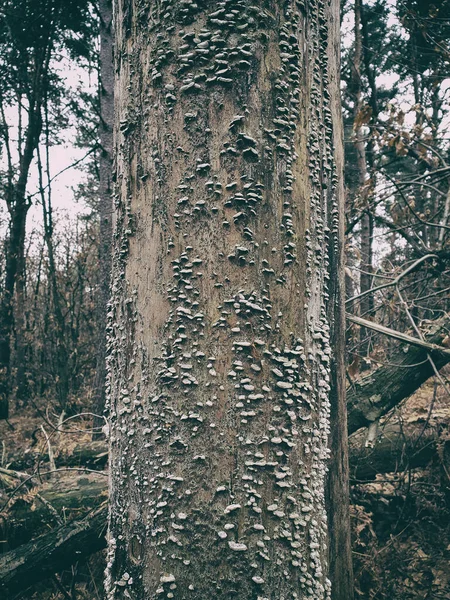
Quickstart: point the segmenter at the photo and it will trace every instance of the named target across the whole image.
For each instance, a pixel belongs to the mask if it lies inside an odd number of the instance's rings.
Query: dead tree
[[[441,368],[450,362],[450,352],[442,352],[422,346],[401,344],[397,351],[389,357],[389,364],[379,367],[366,376],[352,383],[347,390],[348,420],[348,431],[350,435],[360,428],[369,426],[413,393],[427,380],[434,374],[434,369],[427,356],[430,351],[436,368]],[[430,324],[428,331],[425,335],[426,343],[440,346],[448,334],[450,325],[448,315]]]
[[[162,593],[195,599],[208,597],[249,599],[258,596],[329,599],[331,577],[334,598],[352,599],[348,514],[347,445],[343,381],[342,246],[342,156],[338,87],[339,5],[320,0],[269,2],[262,7],[247,0],[227,0],[213,7],[208,3],[160,2],[119,0],[115,5],[117,211],[112,305],[109,324],[110,358],[111,498],[107,588],[108,599],[123,598],[124,591],[137,598],[157,598]],[[330,383],[332,390],[332,430],[328,512],[325,508],[330,425]],[[330,565],[327,515],[331,526]]]

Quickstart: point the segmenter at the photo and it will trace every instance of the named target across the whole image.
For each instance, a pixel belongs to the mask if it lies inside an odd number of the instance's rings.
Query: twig
[[[56,574],[54,574],[50,577],[55,584],[58,590],[62,593],[64,598],[67,600],[71,600],[71,596],[70,596],[62,585],[58,578]]]

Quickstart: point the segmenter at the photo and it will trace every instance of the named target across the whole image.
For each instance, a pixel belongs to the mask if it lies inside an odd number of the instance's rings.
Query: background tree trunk
[[[100,237],[99,244],[99,280],[96,311],[98,333],[95,386],[94,411],[98,416],[94,418],[94,429],[93,438],[97,440],[101,433],[101,428],[104,424],[103,413],[105,406],[106,380],[106,354],[107,338],[106,334],[107,314],[107,307],[110,297],[110,290],[112,243],[112,215],[113,211],[112,190],[112,162],[113,140],[114,106],[114,77],[113,54],[112,9],[112,0],[100,0],[99,4],[100,20],[100,108],[101,112],[100,133],[101,148],[99,162],[100,183],[99,192]]]
[[[117,89],[116,125],[118,201],[110,335],[110,426],[111,494],[107,589],[108,599],[156,597],[246,599],[261,597],[325,599],[330,597],[325,492],[330,423],[330,355],[338,351],[333,369],[333,416],[342,415],[342,295],[340,221],[340,187],[336,188],[333,143],[340,149],[340,125],[335,136],[332,122],[337,120],[337,74],[339,6],[337,2],[267,2],[263,8],[244,0],[223,2],[210,9],[206,3],[120,1],[115,6]],[[333,436],[333,449],[343,453],[341,467],[346,484],[345,435]]]
[[[101,435],[101,427],[105,424],[102,417],[105,406],[106,382],[106,320],[107,308],[111,292],[111,271],[113,200],[112,193],[112,163],[114,112],[114,82],[112,12],[112,0],[99,0],[100,22],[100,142],[101,146],[99,164],[100,176],[99,203],[100,227],[99,260],[99,281],[97,301],[97,361],[95,379],[94,411],[97,415],[94,419],[94,429],[93,438],[98,439]]]
[[[331,383],[330,398],[331,404],[330,421],[331,425],[329,446],[330,450],[327,490],[329,534],[329,571],[332,584],[332,600],[352,600],[354,596],[354,581],[351,555],[350,510],[350,496],[348,470],[348,453],[347,414],[345,380],[345,333],[346,326],[344,306],[346,293],[344,245],[344,210],[345,200],[343,171],[344,153],[341,141],[343,137],[343,128],[340,98],[340,65],[336,58],[340,53],[340,23],[336,18],[329,27],[334,27],[334,31],[330,30],[330,81],[334,82],[330,87],[335,142],[334,147],[335,171],[337,179],[335,192],[340,216],[339,223],[340,230],[336,240],[336,245],[330,255],[330,271],[333,275],[330,282],[328,312],[331,329],[331,344],[333,351],[331,358]]]
[[[373,218],[368,206],[369,198],[369,186],[367,165],[363,110],[364,106],[362,95],[362,75],[361,71],[363,55],[361,19],[362,5],[362,0],[356,0],[354,9],[355,21],[354,29],[355,35],[354,58],[352,68],[355,99],[353,133],[356,153],[358,188],[358,203],[363,214],[361,219],[360,246],[361,259],[360,264],[360,294],[372,288],[372,252]],[[359,354],[363,357],[368,356],[370,345],[370,331],[363,327],[360,330],[360,337]],[[367,318],[373,310],[373,296],[369,294],[361,299],[359,303],[360,315]],[[367,369],[368,364],[363,361],[360,367]]]

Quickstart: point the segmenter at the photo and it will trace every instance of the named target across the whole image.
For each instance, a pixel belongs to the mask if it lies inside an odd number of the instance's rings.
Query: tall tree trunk
[[[26,187],[31,163],[38,144],[42,127],[41,106],[39,102],[31,105],[24,150],[20,160],[18,179],[11,189],[11,197],[7,198],[7,203],[10,216],[10,223],[5,248],[5,275],[3,292],[0,303],[0,419],[8,418],[11,381],[10,373],[11,365],[11,339],[14,327],[14,296],[17,279],[24,276],[24,269],[26,218],[30,205],[26,195]]]
[[[355,16],[355,39],[353,69],[353,85],[355,92],[354,130],[354,143],[356,151],[358,180],[359,189],[358,193],[360,209],[364,212],[361,220],[360,243],[360,251],[361,255],[360,264],[360,289],[361,293],[369,290],[372,286],[372,252],[373,218],[368,208],[369,195],[369,186],[367,166],[365,137],[364,128],[361,123],[363,107],[361,71],[363,54],[362,49],[362,33],[361,22],[362,0],[355,0],[354,12]],[[361,356],[367,356],[370,345],[369,341],[370,333],[366,328],[360,328],[360,342],[359,351]],[[367,317],[373,309],[373,298],[370,294],[363,297],[360,302],[360,314]]]
[[[20,249],[18,276],[16,280],[15,309],[14,323],[16,332],[15,349],[16,379],[16,393],[15,391],[16,400],[23,405],[27,405],[29,392],[27,381],[26,362],[27,364],[26,349],[26,339],[25,335],[26,327],[25,309],[26,303],[26,261],[24,253],[25,249],[23,244]]]
[[[331,357],[330,424],[331,425],[329,439],[330,454],[328,467],[329,471],[327,485],[327,512],[329,527],[329,574],[332,585],[332,600],[353,600],[354,592],[350,527],[349,484],[346,387],[345,388],[346,375],[345,356],[346,342],[345,337],[346,323],[344,310],[346,293],[344,243],[345,220],[343,215],[345,203],[344,178],[343,125],[340,98],[340,64],[336,59],[340,54],[340,21],[332,16],[330,20],[329,43],[329,50],[331,57],[329,61],[330,95],[334,143],[334,165],[336,180],[335,190],[338,214],[337,230],[335,236],[335,245],[330,253],[329,271],[332,275],[329,288],[328,319],[331,325],[330,334],[330,341],[333,352]]]
[[[111,503],[106,597],[144,599],[165,597],[183,599],[330,598],[327,519],[325,501],[330,425],[330,380],[333,384],[333,418],[343,418],[342,345],[341,149],[337,75],[339,3],[319,0],[268,2],[261,8],[248,0],[227,0],[209,8],[207,2],[116,0],[115,8],[117,83],[116,87],[117,203],[112,308],[109,322]],[[346,430],[331,437],[346,487]],[[333,597],[349,600],[350,592]],[[340,160],[336,170],[333,145]],[[341,553],[349,558],[346,544]]]
[[[0,419],[8,419],[9,407],[9,399],[11,384],[11,341],[14,325],[14,293],[20,262],[19,257],[24,244],[26,216],[28,209],[25,201],[13,204],[12,209],[10,230],[5,245],[5,276],[3,292],[0,305]]]
[[[112,194],[112,161],[113,139],[114,109],[114,77],[113,54],[112,15],[112,0],[100,0],[99,4],[100,20],[100,106],[101,114],[100,135],[101,149],[99,163],[100,180],[99,193],[100,236],[99,251],[99,280],[97,300],[97,355],[95,384],[94,411],[97,415],[94,419],[93,439],[100,437],[100,428],[105,424],[102,417],[105,406],[106,380],[106,354],[107,338],[106,333],[107,317],[107,305],[110,298],[110,290],[112,243],[112,215],[113,211]]]

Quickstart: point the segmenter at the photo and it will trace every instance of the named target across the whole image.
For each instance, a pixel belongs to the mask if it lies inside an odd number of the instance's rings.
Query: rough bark
[[[330,257],[341,251],[339,218],[333,150],[333,122],[338,110],[330,111],[330,92],[335,103],[336,66],[332,64],[333,81],[328,80],[328,60],[336,61],[338,2],[266,2],[261,7],[246,0],[231,0],[217,4],[120,0],[115,5],[117,92],[116,128],[118,197],[112,309],[109,322],[111,403],[110,427],[111,497],[107,589],[108,599],[156,597],[246,599],[261,597],[324,599],[330,597],[325,499],[326,462],[329,442],[330,323],[333,318],[333,344],[340,334],[341,307],[334,296],[329,300]]]
[[[16,594],[49,577],[54,573],[65,569],[79,560],[103,548],[106,544],[105,536],[107,513],[107,506],[103,506],[81,520],[70,522],[57,528],[42,536],[7,553],[0,557],[0,591],[4,598],[13,599]]]
[[[409,346],[402,344],[394,354],[389,357],[389,363],[378,368],[366,376],[354,382],[347,390],[348,424],[348,431],[350,435],[362,427],[367,427],[413,393],[428,379],[435,373],[431,364],[427,359],[427,350],[418,346]],[[432,323],[427,333],[423,332],[425,339],[428,343],[442,345],[442,340],[448,335],[450,326],[448,317],[446,316]],[[440,369],[450,362],[450,355],[438,352],[430,352],[437,368]]]
[[[347,415],[345,381],[345,338],[341,333],[346,330],[345,321],[344,301],[345,297],[344,218],[339,223],[341,230],[337,240],[337,246],[330,256],[330,272],[335,274],[330,283],[329,319],[331,324],[331,345],[334,351],[331,360],[330,420],[331,425],[329,445],[330,449],[329,469],[327,485],[328,519],[330,536],[329,543],[329,571],[332,584],[332,600],[353,600],[354,594],[353,573],[351,556],[351,537],[349,516],[350,512],[349,499]],[[336,61],[330,60],[330,78],[334,83],[331,90],[333,118],[335,134],[338,139],[343,139],[343,127],[340,100],[340,70]],[[343,214],[345,200],[343,174],[344,155],[342,145],[336,144],[334,153],[336,174],[338,179],[336,193],[340,214]],[[340,55],[340,23],[337,19],[333,25],[335,29],[333,36],[334,44],[330,48],[335,57]]]
[[[112,0],[99,0],[100,24],[100,109],[101,113],[100,134],[101,150],[99,160],[99,215],[100,219],[99,244],[99,279],[96,312],[97,339],[96,375],[94,384],[95,394],[93,403],[94,409],[98,416],[94,420],[94,439],[98,439],[101,434],[101,428],[104,424],[103,414],[105,406],[106,382],[106,357],[107,337],[106,333],[107,317],[107,305],[110,298],[110,286],[112,259],[112,218],[113,210],[112,177],[113,128],[114,122],[114,76],[113,53],[112,10]]]

